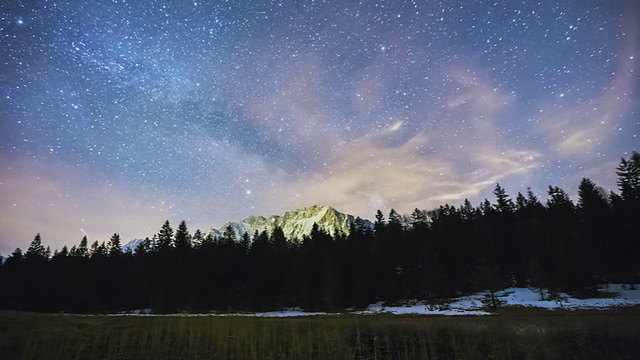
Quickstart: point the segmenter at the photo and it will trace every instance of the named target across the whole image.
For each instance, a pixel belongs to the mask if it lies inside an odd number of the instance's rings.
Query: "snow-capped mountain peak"
[[[219,229],[210,229],[217,236],[221,236],[225,229],[229,226],[234,230],[237,238],[241,237],[245,232],[252,236],[256,230],[259,232],[266,231],[270,233],[276,226],[280,227],[288,239],[301,241],[303,237],[311,232],[314,223],[316,223],[320,229],[334,236],[339,232],[345,234],[349,234],[350,228],[350,224],[356,220],[352,215],[344,214],[329,206],[315,205],[309,207],[287,212],[282,215],[274,215],[267,218],[263,216],[251,216],[240,222],[229,222],[225,224]],[[371,225],[369,221],[365,220],[365,224]]]
[[[239,222],[227,222],[220,229],[210,228],[207,233],[212,233],[216,238],[221,238],[226,228],[230,226],[236,235],[236,239],[240,239],[244,233],[248,233],[251,238],[257,230],[259,232],[266,231],[270,234],[276,226],[280,227],[283,231],[286,238],[295,241],[301,241],[305,235],[310,234],[314,223],[322,230],[334,236],[338,233],[342,233],[348,235],[350,231],[350,226],[356,219],[351,215],[340,212],[330,206],[316,205],[287,212],[281,215],[273,215],[268,217],[262,216],[250,216]],[[144,239],[134,239],[123,246],[123,250],[131,249],[134,253],[136,248]],[[363,219],[365,226],[372,228],[373,224],[369,221]]]

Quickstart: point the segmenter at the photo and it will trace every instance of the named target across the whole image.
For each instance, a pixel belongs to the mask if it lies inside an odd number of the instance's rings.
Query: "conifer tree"
[[[199,228],[194,233],[192,240],[193,247],[195,247],[196,248],[201,246],[203,242],[204,238],[204,236]]]
[[[427,228],[428,224],[428,219],[425,211],[420,210],[417,208],[415,208],[411,215],[411,227],[415,230],[423,230]]]
[[[223,234],[222,241],[223,244],[230,245],[235,244],[237,241],[237,237],[235,231],[231,225],[232,224],[230,224],[225,227]]]
[[[386,224],[384,216],[380,210],[377,210],[377,212],[375,218],[374,229],[376,233],[383,231],[386,226]]]
[[[497,184],[493,192],[495,195],[497,200],[497,204],[495,207],[498,212],[505,213],[510,213],[514,211],[515,207],[511,199],[507,195],[505,190],[499,185],[501,184]]]
[[[47,253],[45,248],[42,244],[40,233],[38,233],[34,238],[29,247],[25,255],[25,259],[30,260],[47,260]]]
[[[71,255],[77,257],[81,258],[85,258],[89,257],[89,254],[88,241],[86,234],[81,240],[79,246],[75,248],[74,252],[72,247]]]
[[[163,251],[173,248],[174,242],[174,232],[170,224],[169,220],[166,220],[158,234],[157,245],[158,250]]]
[[[251,245],[251,241],[248,232],[244,232],[241,238],[240,242],[240,246],[245,254],[247,254],[249,251]]]
[[[108,246],[109,250],[109,256],[111,257],[115,257],[121,255],[122,253],[121,239],[119,234],[115,233],[110,237]]]
[[[108,253],[107,246],[105,242],[100,243],[96,240],[92,245],[90,251],[90,257],[93,258],[102,258],[107,257]]]
[[[402,221],[400,216],[393,207],[390,211],[389,218],[387,225],[388,228],[392,233],[397,234],[402,230]]]
[[[474,219],[475,215],[475,210],[468,199],[465,198],[463,205],[460,208],[459,212],[461,217],[463,221],[468,222],[472,221]]]
[[[621,160],[620,164],[617,168],[616,173],[619,177],[617,181],[618,186],[621,193],[621,197],[627,202],[632,203],[636,206],[640,206],[640,153],[634,151],[628,160],[623,158]]]
[[[137,256],[141,256],[150,252],[154,249],[154,245],[152,241],[148,236],[144,240],[137,244],[136,248],[135,249],[135,255]]]
[[[24,259],[24,255],[22,250],[19,247],[15,249],[8,259],[10,263],[19,263],[23,261]]]
[[[186,222],[183,219],[179,225],[175,233],[175,248],[179,251],[183,252],[191,249],[192,245],[191,240],[191,236],[187,228]]]

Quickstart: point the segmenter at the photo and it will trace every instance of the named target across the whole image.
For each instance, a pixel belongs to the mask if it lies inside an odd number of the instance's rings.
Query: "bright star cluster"
[[[460,0],[386,1],[192,1],[165,0],[28,1],[6,0],[0,6],[0,253],[6,255],[18,246],[25,248],[38,231],[52,247],[74,244],[86,233],[91,240],[105,241],[115,231],[125,239],[152,235],[166,219],[176,223],[185,219],[192,230],[240,220],[250,214],[269,215],[318,203],[335,207],[341,211],[371,218],[377,209],[410,212],[415,208],[429,209],[444,203],[459,204],[467,197],[477,205],[499,182],[512,194],[530,187],[542,198],[548,185],[559,185],[573,195],[581,177],[588,177],[604,188],[615,189],[615,167],[620,157],[640,148],[640,71],[640,6],[635,1],[464,1]]]

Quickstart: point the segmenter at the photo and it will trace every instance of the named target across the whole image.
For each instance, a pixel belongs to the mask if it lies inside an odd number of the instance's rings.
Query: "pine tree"
[[[47,253],[45,248],[42,244],[41,237],[39,232],[34,238],[29,247],[25,255],[25,260],[47,260]]]
[[[397,213],[395,209],[392,208],[390,211],[389,218],[387,225],[388,228],[392,233],[397,234],[402,230],[402,223],[401,216]]]
[[[237,241],[237,239],[235,231],[231,225],[232,224],[228,224],[225,228],[223,235],[223,243],[227,245],[235,244]]]
[[[483,216],[486,216],[494,212],[494,210],[491,204],[488,199],[484,199],[484,201],[480,204],[479,208],[480,212]]]
[[[527,206],[527,201],[523,194],[519,192],[518,193],[516,197],[516,210],[520,212],[521,211],[525,210]]]
[[[496,210],[502,213],[511,213],[516,209],[512,201],[508,196],[505,190],[499,185],[501,184],[497,184],[493,192],[497,199],[497,204],[495,207]]]
[[[621,193],[621,197],[627,202],[634,204],[636,206],[640,206],[640,153],[634,151],[629,159],[629,160],[622,158],[620,164],[617,168],[616,173],[619,177],[617,181],[618,186]]]
[[[286,250],[288,246],[287,244],[287,240],[284,234],[283,229],[279,226],[275,226],[273,230],[270,238],[270,242],[274,247],[278,251],[282,251]],[[313,223],[315,224],[317,228],[317,224]]]
[[[177,250],[182,252],[190,250],[192,246],[191,240],[191,236],[187,228],[186,221],[182,220],[177,229],[175,235],[175,247]]]
[[[165,251],[173,248],[174,242],[174,232],[170,224],[169,220],[166,220],[158,234],[157,247],[159,251]]]
[[[154,247],[152,240],[148,237],[147,236],[144,240],[137,244],[137,245],[134,252],[136,256],[140,256],[148,253],[152,251]]]
[[[90,257],[93,258],[103,258],[108,256],[108,252],[106,243],[104,242],[100,243],[96,240],[92,245],[90,251]]]
[[[115,233],[110,237],[108,248],[109,248],[109,256],[111,257],[115,257],[121,255],[122,253],[121,239],[119,234]]]
[[[386,224],[384,216],[380,210],[377,210],[375,217],[374,229],[376,233],[383,231],[386,226]]]
[[[428,226],[428,219],[425,211],[420,210],[417,208],[415,208],[411,215],[411,227],[415,230],[423,230],[427,228]]]
[[[463,205],[460,207],[459,212],[461,217],[463,221],[467,222],[471,222],[474,218],[476,213],[476,211],[471,204],[469,200],[465,198]]]
[[[7,260],[7,264],[13,264],[20,263],[24,260],[24,256],[23,252],[20,248],[16,248],[12,253]]]
[[[89,257],[89,253],[88,242],[87,236],[83,236],[78,247],[74,246],[75,250],[75,252],[72,247],[71,256],[82,258],[87,258]]]
[[[240,246],[245,254],[247,254],[249,251],[251,245],[251,241],[248,232],[244,232],[244,233],[241,238],[240,242]]]
[[[216,243],[216,239],[212,232],[210,232],[209,231],[203,240],[202,245],[203,246],[212,246]]]
[[[192,240],[193,247],[197,248],[201,246],[203,242],[204,238],[204,236],[199,228],[194,233]]]

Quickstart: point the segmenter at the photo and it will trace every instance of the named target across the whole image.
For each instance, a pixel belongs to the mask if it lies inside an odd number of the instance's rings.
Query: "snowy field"
[[[502,307],[517,306],[547,309],[551,310],[562,309],[568,310],[591,309],[604,309],[619,307],[640,305],[640,286],[635,286],[633,290],[627,286],[619,284],[610,284],[605,286],[600,290],[611,294],[610,297],[579,299],[573,298],[566,294],[562,293],[557,294],[553,299],[548,299],[548,292],[544,291],[546,300],[542,300],[538,291],[530,288],[509,288],[495,293]],[[492,315],[486,308],[486,292],[453,299],[448,303],[435,305],[419,301],[408,301],[407,305],[391,306],[385,306],[381,303],[372,304],[366,310],[350,312],[352,314],[372,315],[385,313],[399,315],[407,314],[452,316],[461,315]],[[255,313],[201,314],[173,314],[167,316],[236,316],[277,318],[326,315],[339,315],[339,313],[311,312],[305,312],[300,309],[296,308],[287,310]],[[160,316],[152,313],[148,308],[127,313],[113,314],[117,316]]]
[[[610,284],[605,286],[600,290],[611,293],[613,297],[580,299],[573,298],[566,294],[560,293],[553,299],[548,299],[548,292],[544,290],[545,300],[541,299],[540,293],[536,290],[528,288],[510,288],[497,292],[496,296],[501,306],[518,306],[549,309],[551,310],[560,309],[576,310],[581,309],[606,309],[614,307],[640,305],[640,287],[636,286],[632,290],[625,286],[618,284]],[[384,307],[380,304],[374,304],[361,313],[366,314],[386,313],[399,314],[452,315],[490,315],[491,313],[485,310],[486,293],[479,293],[473,295],[452,299],[452,302],[445,305],[431,305],[421,302],[405,306]]]

